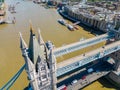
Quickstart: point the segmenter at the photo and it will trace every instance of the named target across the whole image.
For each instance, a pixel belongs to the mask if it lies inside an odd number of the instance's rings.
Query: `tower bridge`
[[[58,80],[56,79],[59,79],[68,73],[73,72],[71,73],[74,73],[67,77],[68,78],[71,78],[71,75],[73,76],[73,75],[80,74],[83,68],[87,68],[84,66],[87,65],[92,62],[97,61],[99,61],[99,59],[107,57],[110,57],[114,59],[114,66],[113,68],[103,72],[104,71],[99,71],[100,75],[96,72],[86,76],[89,81],[84,83],[87,83],[83,85],[81,79],[80,80],[76,85],[74,83],[75,88],[74,89],[70,88],[73,86],[69,85],[71,86],[68,85],[68,90],[74,90],[76,87],[76,90],[80,89],[89,84],[95,80],[105,75],[109,74],[109,77],[113,80],[115,80],[116,79],[110,77],[114,77],[113,76],[120,78],[119,76],[120,72],[120,62],[119,58],[120,50],[120,33],[114,30],[102,35],[82,41],[74,43],[68,45],[53,49],[51,42],[48,42],[47,45],[45,43],[42,38],[40,31],[38,31],[38,41],[32,28],[31,26],[30,31],[30,36],[29,47],[28,47],[23,38],[21,32],[20,35],[20,46],[22,53],[22,55],[25,61],[25,64],[23,68],[22,66],[22,70],[18,71],[19,73],[18,73],[6,84],[0,90],[4,90],[7,86],[9,89],[19,76],[23,69],[25,66],[26,68],[25,69],[28,75],[28,78],[30,82],[30,89],[37,90],[55,90],[57,89],[56,85]],[[107,42],[106,45],[97,49],[86,53],[82,55],[77,56],[63,61],[64,62],[56,63],[56,57],[58,57],[83,48],[97,44],[104,41],[106,41]],[[76,69],[80,69],[80,71],[73,71]],[[95,77],[91,79],[92,75],[97,77]],[[62,79],[65,80],[66,78],[64,78]]]
[[[111,54],[120,50],[120,42],[119,40],[115,42],[104,46],[90,52],[85,53],[84,55],[80,55],[63,61],[57,64],[56,63],[56,57],[67,54],[74,51],[79,50],[86,47],[93,45],[94,45],[103,41],[110,41],[110,39],[115,39],[116,41],[115,34],[116,33],[109,33],[109,32],[103,35],[98,36],[93,38],[71,44],[61,47],[53,49],[51,42],[47,42],[47,47],[42,38],[40,31],[39,30],[38,37],[38,41],[36,38],[35,34],[31,28],[30,32],[30,36],[29,47],[27,47],[27,45],[23,39],[21,33],[20,36],[20,44],[22,52],[22,54],[25,60],[26,66],[27,67],[26,70],[28,74],[28,78],[30,79],[30,84],[33,89],[37,90],[41,90],[46,89],[44,90],[49,90],[49,88],[52,90],[56,90],[57,78],[58,77],[63,76],[68,73],[89,63],[99,59],[107,56]],[[109,71],[102,75],[106,75]],[[47,48],[48,47],[50,48]]]

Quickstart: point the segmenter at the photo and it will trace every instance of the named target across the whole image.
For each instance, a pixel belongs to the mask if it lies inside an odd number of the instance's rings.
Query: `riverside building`
[[[60,9],[60,13],[70,19],[72,18],[72,20],[74,19],[75,21],[79,21],[84,24],[88,26],[97,30],[100,30],[104,32],[107,32],[108,28],[107,30],[109,23],[115,24],[113,23],[115,23],[114,20],[115,16],[115,12],[113,12],[104,8],[93,6],[88,5],[80,3],[81,4],[73,5],[66,5],[61,11]]]

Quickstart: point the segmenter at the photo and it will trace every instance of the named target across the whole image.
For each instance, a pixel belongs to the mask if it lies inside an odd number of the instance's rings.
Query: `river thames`
[[[37,29],[40,28],[44,41],[48,41],[49,40],[53,42],[56,48],[64,45],[78,41],[82,38],[86,39],[92,37],[94,37],[94,35],[90,34],[87,30],[87,28],[79,27],[79,30],[73,31],[72,32],[68,30],[65,26],[60,25],[57,21],[60,18],[62,18],[58,13],[56,9],[47,9],[42,6],[43,5],[34,4],[32,1],[28,0],[6,0],[6,9],[8,6],[9,5],[13,5],[14,3],[15,7],[16,13],[11,14],[7,9],[6,15],[6,18],[12,19],[14,16],[16,20],[16,23],[14,24],[8,24],[0,25],[0,72],[0,87],[2,87],[21,67],[24,63],[24,60],[21,54],[21,52],[19,44],[19,32],[21,32],[23,36],[28,45],[29,41],[29,28],[30,30],[29,20],[33,21],[32,22],[32,25],[37,36]],[[84,90],[116,90],[115,87],[106,81],[106,80],[101,79],[95,82],[83,89]],[[24,90],[24,88],[28,86],[27,73],[26,75],[25,69],[24,71],[17,80],[11,88],[10,90]],[[63,56],[59,58],[57,58],[58,63],[59,62],[65,59],[71,58],[72,57],[83,53],[99,47],[103,45],[106,42],[104,42],[94,46],[83,49],[81,51],[77,51],[68,55]],[[72,22],[68,21],[66,22],[70,23]]]

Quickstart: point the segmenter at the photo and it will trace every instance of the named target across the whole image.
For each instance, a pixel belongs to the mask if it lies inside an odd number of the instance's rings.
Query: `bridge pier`
[[[117,71],[111,71],[105,78],[109,81],[114,85],[119,88],[120,88],[120,74],[119,76],[120,72],[120,69],[119,71],[115,72]]]
[[[115,64],[113,68],[115,71],[118,71],[118,68],[120,68],[120,50],[118,51],[113,53],[109,55],[110,57],[114,59],[115,63]],[[112,30],[109,32],[109,36],[110,35],[114,33],[114,37],[111,39],[107,40],[106,44],[109,44],[116,41],[120,40],[120,32],[118,32],[114,29],[113,28],[109,30]]]
[[[115,85],[116,86],[120,88],[120,50],[118,51],[113,53],[109,55],[112,59],[113,58],[115,63],[113,67],[113,71],[110,72],[106,77],[108,80],[109,81]],[[120,40],[120,32],[116,30],[112,27],[110,27],[110,33],[114,33],[114,38],[109,40],[108,40],[106,44],[109,44],[116,41]]]
[[[117,71],[119,71],[120,65],[120,60],[118,59],[116,60],[115,61],[114,70]]]

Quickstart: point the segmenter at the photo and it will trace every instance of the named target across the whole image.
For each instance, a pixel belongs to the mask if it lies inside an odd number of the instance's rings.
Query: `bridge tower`
[[[49,56],[50,64],[49,62],[50,66],[50,70],[51,80],[51,90],[56,90],[56,84],[57,80],[56,75],[56,59],[54,55],[53,54],[52,49],[50,49],[50,53]]]
[[[109,55],[112,59],[113,58],[115,63],[114,64],[113,71],[110,72],[106,77],[108,80],[116,86],[120,88],[120,50],[118,51],[113,53]],[[107,43],[115,42],[116,41],[120,40],[120,26],[118,30],[114,29],[114,28],[112,25],[109,30],[110,30],[110,33],[114,33],[114,39],[108,41]]]
[[[56,90],[56,79],[57,81],[56,76],[56,59],[53,54],[52,52],[52,48],[49,50],[47,49],[45,44],[41,36],[40,31],[39,29],[38,34],[38,41],[37,39],[34,32],[32,26],[30,29],[30,34],[29,47],[28,49],[27,45],[23,39],[21,33],[20,36],[20,45],[22,53],[23,56],[25,61],[26,67],[26,71],[28,75],[28,79],[30,80],[30,85],[33,90]]]
[[[114,68],[117,72],[120,68],[120,50],[116,52],[111,56],[115,59],[115,64]],[[120,40],[120,27],[118,31],[114,29],[115,36],[115,40],[118,40],[116,41]]]
[[[118,51],[113,53],[109,55],[109,56],[115,60],[114,62],[115,62],[114,66],[114,70],[117,71],[120,69],[120,50]],[[114,33],[114,39],[110,39],[107,43],[112,43],[112,42],[120,40],[120,31],[119,33],[120,29],[119,27],[119,30],[117,30],[112,27],[110,29],[110,33]]]

